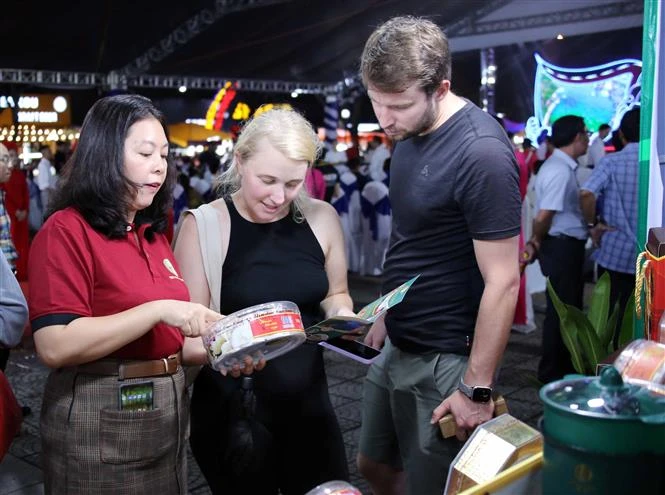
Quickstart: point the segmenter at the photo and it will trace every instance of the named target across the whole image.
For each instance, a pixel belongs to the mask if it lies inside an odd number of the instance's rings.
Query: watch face
[[[475,402],[489,402],[491,397],[492,389],[487,387],[473,387],[473,393],[472,400]]]

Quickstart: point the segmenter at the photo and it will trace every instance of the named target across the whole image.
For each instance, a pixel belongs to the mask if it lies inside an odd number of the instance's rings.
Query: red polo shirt
[[[146,224],[138,228],[137,237],[131,231],[123,239],[110,239],[93,229],[77,210],[69,208],[52,215],[40,229],[32,243],[29,264],[29,280],[30,284],[29,305],[32,329],[36,331],[45,326],[68,323],[79,317],[95,317],[115,314],[153,300],[166,299],[189,300],[189,294],[166,238],[158,233],[152,243],[144,238]],[[184,338],[177,328],[160,323],[140,338],[113,353],[113,357],[132,359],[161,359],[182,349]]]

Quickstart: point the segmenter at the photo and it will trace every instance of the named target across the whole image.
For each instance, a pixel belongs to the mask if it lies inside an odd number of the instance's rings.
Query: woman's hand
[[[266,367],[266,361],[261,352],[257,352],[255,356],[245,355],[241,362],[235,364],[229,369],[222,370],[221,373],[225,376],[228,372],[232,377],[237,378],[241,375],[250,375],[255,371],[259,371]]]
[[[334,316],[346,316],[355,317],[357,316],[355,312],[354,312],[350,309],[344,308],[340,308]]]
[[[205,334],[209,325],[213,322],[222,318],[222,315],[200,304],[190,302],[175,300],[163,300],[158,302],[160,303],[160,320],[168,325],[179,328],[182,334],[187,337],[196,337]]]

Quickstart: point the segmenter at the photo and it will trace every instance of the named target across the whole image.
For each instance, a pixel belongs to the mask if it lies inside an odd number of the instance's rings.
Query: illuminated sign
[[[51,126],[67,126],[71,124],[71,117],[69,99],[67,96],[46,94],[27,94],[15,98],[12,96],[0,95],[0,122],[7,124],[16,122],[22,124],[33,124],[37,126],[44,124]]]
[[[236,94],[236,83],[227,82],[223,88],[219,90],[208,109],[206,115],[206,123],[205,128],[209,130],[221,130],[223,122],[227,116],[226,114]]]
[[[251,109],[247,104],[243,102],[239,102],[236,106],[233,113],[232,118],[234,120],[242,121],[243,120],[247,120],[250,116]]]
[[[618,128],[623,114],[640,103],[642,61],[634,59],[623,59],[601,65],[583,68],[566,68],[555,65],[545,60],[540,55],[534,54],[537,64],[534,88],[534,115],[528,119],[525,130],[527,136],[535,143],[542,130],[550,132],[552,123],[562,116],[571,114],[583,117],[588,128],[595,131],[600,124],[607,123],[614,129]]]
[[[254,113],[254,116],[257,116],[267,111],[274,109],[293,110],[293,108],[290,104],[286,103],[280,103],[272,104],[274,103],[269,103],[260,106]]]
[[[252,116],[252,110],[248,103],[241,101],[236,102],[233,108],[234,100],[237,94],[236,83],[226,82],[223,88],[218,91],[208,108],[206,113],[205,124],[205,129],[221,131],[223,128],[232,129],[234,123],[229,121],[235,121],[236,124],[244,121],[248,119]],[[269,103],[259,106],[254,112],[254,116],[258,115],[270,109],[277,108],[292,110],[293,108],[289,103]]]

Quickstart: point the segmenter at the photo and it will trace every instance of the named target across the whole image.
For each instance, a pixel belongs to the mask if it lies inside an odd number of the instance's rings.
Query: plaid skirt
[[[119,381],[117,376],[101,376],[82,373],[73,368],[56,370],[50,373],[45,389],[41,415],[42,461],[46,494],[183,494],[187,494],[186,442],[189,436],[189,398],[186,390],[184,374],[180,366],[175,374],[157,377],[129,379]],[[121,385],[129,385],[144,382],[153,382],[153,409],[148,411],[119,410],[119,389]]]

